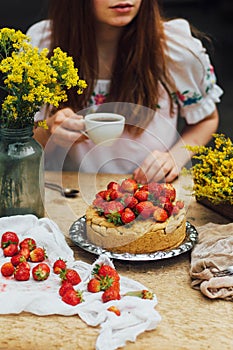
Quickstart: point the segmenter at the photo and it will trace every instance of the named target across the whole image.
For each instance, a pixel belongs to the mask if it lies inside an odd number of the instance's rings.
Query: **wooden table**
[[[157,329],[141,334],[134,343],[129,343],[123,348],[129,350],[155,349],[162,350],[205,350],[209,349],[218,350],[233,349],[233,307],[232,302],[219,300],[212,301],[205,297],[198,291],[191,288],[189,275],[190,261],[190,251],[176,257],[157,261],[141,262],[132,262],[115,260],[114,264],[120,274],[139,281],[155,293],[158,299],[157,311],[161,314],[162,320]],[[0,315],[1,332],[0,349],[13,350],[46,349],[53,350],[90,350],[95,349],[95,344],[98,333],[98,328],[89,327],[76,316],[65,317],[56,315],[43,317],[36,316],[28,313],[22,313],[18,315]],[[96,260],[96,256],[83,250],[72,243],[69,237],[69,229],[73,222],[83,215],[87,206],[92,200],[97,190],[104,189],[109,181],[122,179],[127,176],[119,175],[104,175],[78,174],[66,173],[62,175],[57,173],[46,173],[46,179],[55,182],[62,182],[63,186],[75,187],[79,186],[81,193],[77,199],[64,198],[57,192],[47,189],[45,198],[46,215],[57,223],[64,234],[68,243],[75,252],[75,258],[91,264]],[[230,221],[196,202],[194,198],[187,194],[190,182],[186,177],[182,178],[175,184],[180,196],[186,201],[187,209],[187,220],[196,227],[209,222],[224,224]]]

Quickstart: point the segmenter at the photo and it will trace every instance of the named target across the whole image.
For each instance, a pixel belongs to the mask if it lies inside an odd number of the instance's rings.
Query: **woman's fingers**
[[[134,178],[140,183],[145,183],[153,181],[157,182],[162,181],[170,182],[174,180],[178,175],[178,169],[172,157],[168,152],[163,152],[155,151],[149,155],[145,160],[140,167],[135,170],[134,174]]]
[[[47,119],[47,123],[50,130],[53,142],[63,147],[67,147],[71,145],[76,142],[80,142],[86,139],[86,137],[82,135],[81,131],[84,129],[84,121],[82,116],[75,114],[70,108],[66,108],[56,112],[54,115]]]

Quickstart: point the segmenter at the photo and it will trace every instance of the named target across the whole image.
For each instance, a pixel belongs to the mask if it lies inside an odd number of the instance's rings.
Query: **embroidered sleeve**
[[[188,124],[192,124],[196,123],[208,116],[214,111],[216,102],[220,102],[220,97],[224,91],[216,84],[216,77],[208,55],[200,40],[197,39],[192,36],[188,22],[183,19],[177,19],[165,23],[165,32],[167,40],[167,46],[168,68],[176,87],[175,91],[170,91],[175,102],[179,103],[181,116],[185,118]]]

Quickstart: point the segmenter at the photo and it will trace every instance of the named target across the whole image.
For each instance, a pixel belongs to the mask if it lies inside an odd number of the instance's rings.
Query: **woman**
[[[73,169],[90,172],[133,173],[135,179],[140,182],[164,180],[171,183],[178,175],[181,169],[190,159],[192,155],[185,149],[184,145],[203,145],[209,142],[218,125],[218,113],[215,105],[223,91],[215,84],[215,76],[207,54],[200,41],[192,36],[188,22],[182,19],[166,21],[161,17],[157,0],[59,0],[50,0],[49,20],[38,23],[31,27],[27,34],[31,36],[33,44],[40,47],[47,47],[51,50],[58,46],[73,56],[81,78],[86,80],[88,86],[84,94],[79,96],[73,91],[69,91],[69,101],[57,110],[53,110],[46,116],[48,130],[37,128],[34,136],[45,148],[48,157],[46,162],[50,168],[54,161],[60,166],[69,161]],[[84,128],[83,115],[89,111],[85,108],[101,105],[102,110],[114,109],[126,116],[126,123],[124,134],[110,147],[96,146],[78,131]],[[177,131],[178,116],[184,117],[185,124],[180,137]],[[41,112],[40,118],[46,117]]]

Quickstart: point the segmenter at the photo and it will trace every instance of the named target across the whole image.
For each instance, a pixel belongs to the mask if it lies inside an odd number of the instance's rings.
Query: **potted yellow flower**
[[[225,136],[224,134],[214,134],[214,147],[196,146],[188,146],[187,148],[196,153],[193,157],[196,161],[191,170],[193,176],[194,184],[193,190],[197,200],[207,206],[226,217],[233,219],[233,144],[230,138]]]
[[[43,200],[43,152],[41,147],[33,138],[34,115],[45,104],[58,107],[61,102],[68,100],[66,91],[72,87],[77,87],[77,93],[81,94],[86,86],[85,81],[80,79],[72,58],[58,47],[49,58],[47,48],[41,51],[30,44],[30,39],[19,30],[4,28],[0,30],[0,216],[31,213],[40,217],[44,215]]]

